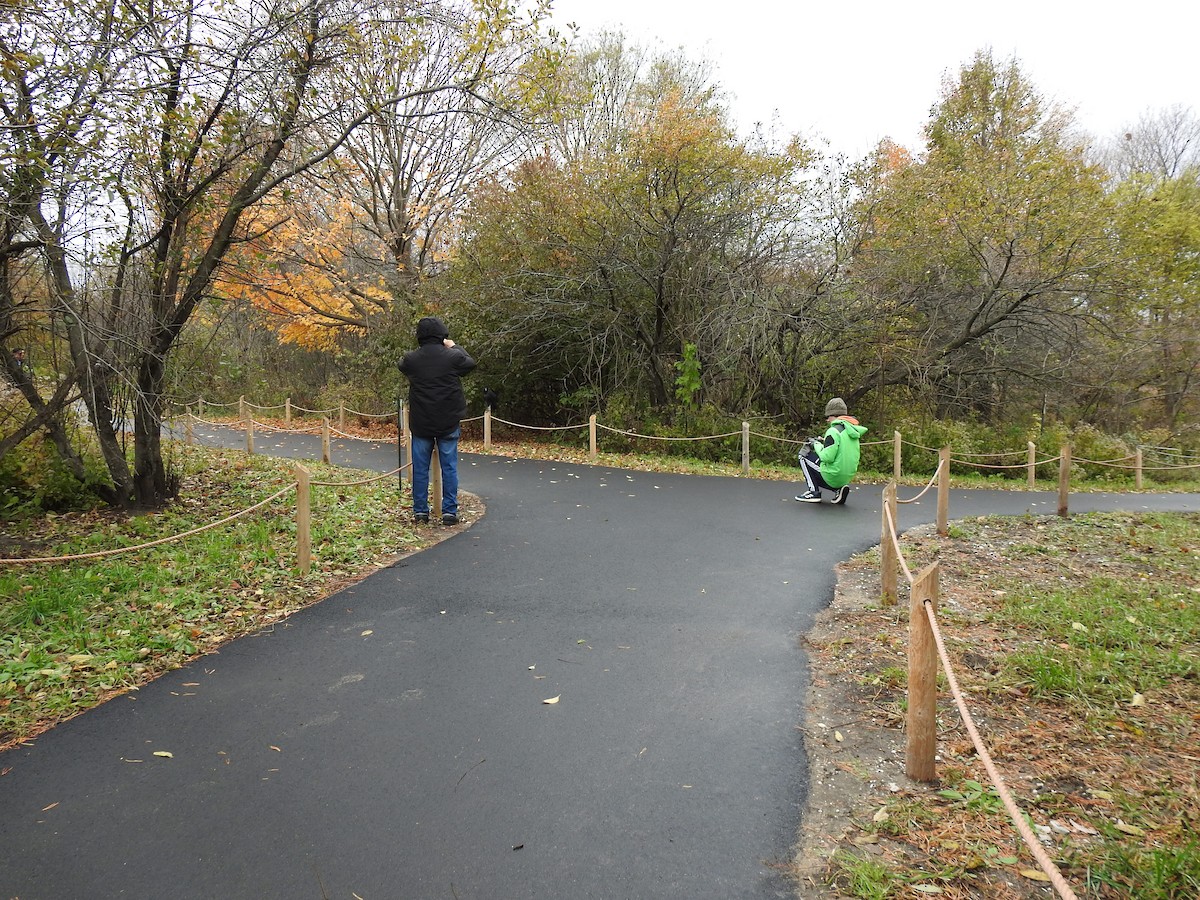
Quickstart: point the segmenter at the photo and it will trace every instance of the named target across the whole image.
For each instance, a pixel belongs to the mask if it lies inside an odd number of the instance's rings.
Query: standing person
[[[458,524],[457,463],[460,421],[468,410],[460,379],[476,367],[476,362],[450,338],[446,325],[436,317],[425,317],[418,322],[416,330],[418,349],[406,353],[397,365],[410,382],[409,400],[414,520],[419,523],[429,523],[429,474],[433,449],[437,447],[442,478],[442,525]]]
[[[808,488],[806,492],[795,497],[798,502],[821,503],[823,488],[834,491],[833,504],[844,504],[848,496],[850,483],[857,471],[860,458],[860,438],[868,430],[849,414],[847,406],[842,398],[832,398],[827,404],[824,412],[829,426],[822,437],[809,439],[800,455],[800,466]]]

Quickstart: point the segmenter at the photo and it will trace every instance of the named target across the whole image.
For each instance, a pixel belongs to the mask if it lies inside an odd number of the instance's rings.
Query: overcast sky
[[[606,28],[621,30],[641,44],[662,49],[686,48],[689,57],[711,60],[715,78],[731,96],[734,115],[744,129],[777,113],[782,131],[829,139],[831,149],[860,157],[885,136],[919,151],[921,130],[939,96],[944,75],[956,76],[978,50],[990,48],[998,61],[1016,57],[1024,73],[1047,99],[1076,109],[1077,119],[1086,130],[1105,139],[1137,121],[1144,112],[1181,104],[1200,115],[1200,69],[1197,65],[1200,5],[1193,0],[1145,0],[1112,4],[1032,0],[980,3],[945,0],[830,2],[751,0],[720,3],[702,0],[553,0],[555,24],[576,23],[585,36]]]

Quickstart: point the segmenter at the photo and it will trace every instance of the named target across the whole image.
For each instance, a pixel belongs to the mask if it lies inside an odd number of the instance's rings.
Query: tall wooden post
[[[1135,489],[1139,491],[1143,490],[1143,452],[1141,447],[1138,447],[1135,452]]]
[[[243,394],[242,396],[239,397],[239,418],[244,421],[246,417],[246,402]]]
[[[944,536],[948,534],[949,478],[951,459],[951,447],[943,447],[939,452],[938,493],[937,498],[937,533]]]
[[[748,422],[743,421],[742,426],[742,469],[743,475],[749,476],[750,466],[750,430]]]
[[[898,484],[902,474],[902,437],[900,432],[896,429],[893,436],[893,477]]]
[[[399,469],[396,473],[396,484],[403,492],[404,488],[404,468],[407,464],[404,460],[404,455],[412,456],[412,451],[408,450],[404,440],[404,398],[397,394],[396,399],[396,465]],[[413,478],[411,473],[408,478]]]
[[[935,638],[926,608],[927,602],[933,612],[937,611],[939,584],[939,565],[935,562],[918,573],[913,582],[910,594],[910,618],[908,664],[908,701],[906,731],[906,774],[915,781],[932,782],[937,778],[935,760],[937,739],[936,718],[936,692],[938,657]]]
[[[345,406],[344,401],[339,401],[339,412],[338,421],[339,421],[338,430],[344,432],[345,428]]]
[[[285,428],[291,429],[292,419],[291,402],[289,397],[285,399]]]
[[[296,507],[297,527],[297,566],[301,574],[307,574],[311,566],[311,498],[310,473],[304,466],[297,464],[295,470],[297,485],[297,503]]]
[[[194,444],[193,419],[190,407],[188,407],[185,422],[185,442],[188,446]]]
[[[440,521],[442,513],[442,478],[438,448],[435,441],[432,452],[430,463],[430,482],[432,495],[431,506],[433,518]]]
[[[199,417],[202,421],[204,417],[204,401],[202,397],[198,399],[198,419]]]
[[[327,465],[331,463],[330,423],[328,417],[322,419],[322,461]]]
[[[486,406],[484,414],[484,423],[483,427],[484,433],[484,447],[485,451],[490,451],[492,446],[491,427],[492,410],[490,406]]]
[[[254,445],[254,436],[253,423],[243,401],[242,405],[243,413],[243,424],[245,431],[246,451],[250,454],[254,454],[255,450]]]
[[[1070,445],[1064,445],[1061,450],[1058,493],[1058,507],[1057,514],[1061,517],[1066,517],[1068,513],[1071,460],[1072,449]]]
[[[595,461],[598,456],[597,429],[597,414],[594,413],[589,416],[589,451],[591,460]]]
[[[1031,440],[1027,444],[1027,474],[1028,490],[1032,492],[1035,488],[1036,468],[1036,445]]]
[[[890,481],[883,491],[881,540],[881,605],[886,606],[896,605],[898,601],[897,585],[899,562],[897,558],[896,548],[891,536],[896,520],[896,481]]]

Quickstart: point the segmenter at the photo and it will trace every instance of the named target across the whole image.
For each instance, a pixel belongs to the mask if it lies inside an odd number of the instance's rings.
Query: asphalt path
[[[833,595],[835,563],[879,541],[880,487],[859,486],[844,507],[794,503],[797,485],[749,479],[669,475],[565,463],[463,455],[460,487],[483,498],[487,513],[469,528],[289,618],[97,708],[0,757],[0,897],[26,900],[137,898],[323,898],[378,900],[440,898],[777,898],[794,896],[781,868],[790,858],[809,787],[803,735],[807,664],[800,639]],[[954,490],[950,515],[1053,513],[1056,494]],[[1196,495],[1073,495],[1071,509],[1200,509]],[[343,441],[333,445],[336,463],[378,471],[396,468],[396,445]],[[319,458],[319,438],[258,436],[258,451],[297,458]],[[900,509],[903,528],[933,520],[933,494]],[[237,447],[238,434],[208,429],[205,440]]]

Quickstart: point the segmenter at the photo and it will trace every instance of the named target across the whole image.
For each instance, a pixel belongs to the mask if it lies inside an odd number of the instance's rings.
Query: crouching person
[[[849,485],[857,472],[860,458],[860,438],[868,430],[849,414],[846,403],[840,398],[833,398],[827,404],[825,410],[828,426],[822,438],[810,438],[800,453],[799,463],[807,485],[807,491],[795,497],[798,502],[821,503],[823,489],[833,491],[832,503],[845,504],[849,491]]]

